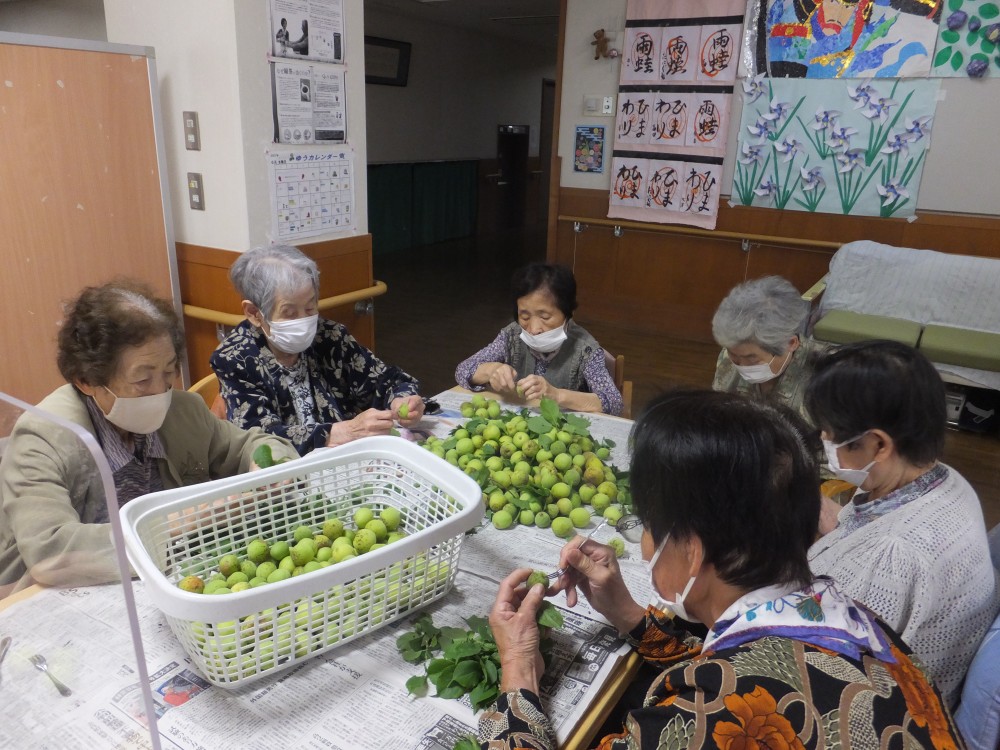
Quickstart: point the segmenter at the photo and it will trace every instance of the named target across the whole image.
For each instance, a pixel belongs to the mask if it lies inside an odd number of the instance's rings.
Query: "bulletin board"
[[[0,390],[33,404],[64,382],[56,366],[56,336],[63,317],[63,304],[76,296],[83,287],[126,276],[146,282],[162,297],[172,298],[180,312],[176,265],[161,138],[157,138],[158,124],[155,65],[151,49],[0,32],[0,214],[3,238],[0,242],[4,294],[0,295],[0,315],[4,328],[5,353],[0,358]]]

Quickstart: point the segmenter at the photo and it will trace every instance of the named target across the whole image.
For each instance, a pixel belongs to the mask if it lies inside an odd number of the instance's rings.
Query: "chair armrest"
[[[815,305],[825,290],[827,285],[828,274],[825,275],[801,295],[802,299],[810,303],[810,305]]]

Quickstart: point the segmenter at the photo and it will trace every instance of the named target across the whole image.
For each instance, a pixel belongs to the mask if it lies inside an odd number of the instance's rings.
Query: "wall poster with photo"
[[[269,10],[271,22],[272,46],[271,54],[275,57],[317,61],[342,64],[344,60],[344,17],[343,0],[269,0]]]

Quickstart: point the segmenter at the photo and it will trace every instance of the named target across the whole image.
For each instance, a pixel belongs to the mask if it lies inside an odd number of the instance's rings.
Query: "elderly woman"
[[[645,529],[641,546],[658,607],[644,607],[629,594],[611,548],[578,536],[564,547],[559,562],[569,570],[552,589],[565,589],[569,606],[575,605],[578,591],[661,672],[649,686],[643,707],[628,712],[623,729],[600,740],[602,750],[677,748],[741,748],[962,747],[948,711],[896,635],[827,580],[813,578],[806,557],[819,514],[817,468],[801,438],[805,428],[794,413],[727,393],[670,393],[653,402],[634,427],[631,483],[634,507]],[[502,664],[501,696],[479,720],[479,738],[483,748],[549,750],[557,745],[537,692],[543,667],[535,616],[545,593],[541,585],[524,588],[530,570],[517,570],[503,581],[490,617]],[[683,619],[709,627],[704,640],[684,630]]]
[[[1000,586],[995,580],[980,503],[974,490],[960,474],[939,461],[944,448],[946,423],[945,390],[937,371],[921,352],[897,342],[871,341],[845,346],[818,359],[806,396],[806,405],[823,436],[830,472],[860,488],[841,511],[835,528],[813,544],[808,554],[813,572],[834,577],[845,592],[872,609],[909,643],[928,669],[949,705],[958,699],[960,684],[981,640],[1000,606]]]
[[[319,271],[314,261],[292,246],[258,247],[240,255],[229,272],[247,319],[234,328],[211,356],[210,363],[218,377],[229,420],[242,427],[257,426],[291,441],[302,456],[318,447],[340,445],[361,437],[390,433],[396,420],[406,428],[417,423],[425,411],[416,380],[398,368],[384,364],[351,336],[343,325],[318,317]]]
[[[713,385],[713,390],[740,393],[754,399],[783,404],[801,413],[811,354],[819,347],[810,339],[804,338],[810,308],[792,284],[782,277],[769,276],[748,281],[733,288],[719,306],[712,320],[713,337],[723,349],[718,358]]]
[[[269,445],[275,458],[297,456],[291,445],[258,430],[244,431],[212,415],[199,395],[173,389],[183,348],[183,334],[171,303],[157,298],[141,284],[124,281],[86,288],[68,308],[58,339],[58,368],[68,383],[45,398],[38,407],[94,434],[111,468],[119,507],[140,495],[236,474],[254,468],[252,456],[258,446]],[[114,557],[103,486],[94,458],[74,433],[34,414],[24,414],[16,424],[0,464],[0,589],[16,590],[36,582],[52,585],[85,585],[118,580],[119,572]]]
[[[565,266],[532,263],[514,272],[511,285],[515,321],[502,329],[493,342],[458,365],[455,376],[458,385],[474,390],[489,390],[512,398],[536,401],[544,397],[554,399],[563,410],[620,414],[623,407],[622,398],[608,370],[604,351],[592,336],[571,319],[577,306],[575,277]]]

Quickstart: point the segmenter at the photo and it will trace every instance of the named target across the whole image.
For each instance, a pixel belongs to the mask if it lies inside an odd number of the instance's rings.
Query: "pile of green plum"
[[[627,474],[606,463],[614,446],[610,440],[596,441],[589,433],[590,420],[575,414],[562,412],[552,399],[542,399],[537,415],[525,409],[517,411],[503,410],[497,401],[476,393],[459,408],[467,421],[452,431],[447,438],[430,437],[422,444],[431,452],[463,470],[475,479],[482,488],[487,517],[497,529],[506,529],[518,524],[549,528],[560,538],[571,538],[579,528],[586,528],[595,514],[615,524],[631,507]]]
[[[318,530],[305,525],[295,528],[291,540],[270,542],[257,538],[246,544],[243,556],[231,552],[219,558],[217,569],[205,576],[187,575],[176,584],[184,591],[208,595],[235,593],[318,570],[378,549],[405,537],[405,533],[399,529],[402,517],[399,509],[389,506],[382,508],[377,514],[369,505],[354,509],[353,518],[356,529],[346,528],[342,520],[336,517],[328,518]]]

